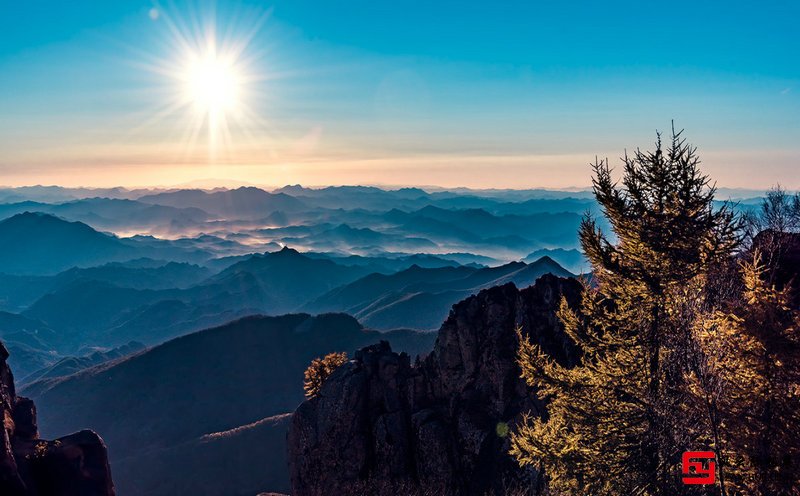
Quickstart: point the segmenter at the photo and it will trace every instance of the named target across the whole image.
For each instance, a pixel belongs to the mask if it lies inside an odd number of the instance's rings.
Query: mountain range
[[[280,192],[272,194],[256,187],[242,187],[232,190],[207,191],[198,189],[171,191],[142,196],[138,200],[143,203],[180,208],[192,207],[222,218],[255,219],[266,217],[270,213],[276,211],[288,212],[299,211],[305,207],[302,201]]]
[[[511,192],[458,192],[352,187],[313,189],[296,186],[270,192],[252,187],[206,190],[90,190],[41,187],[0,190],[0,264],[0,337],[9,351],[19,390],[40,405],[39,429],[47,436],[91,427],[106,441],[119,493],[125,496],[170,494],[253,495],[265,490],[289,491],[285,440],[290,414],[302,400],[303,371],[312,359],[333,351],[352,351],[386,340],[396,350],[423,356],[433,348],[437,329],[457,302],[490,287],[511,283],[525,288],[547,273],[567,277],[573,274],[558,263],[559,257],[577,265],[575,228],[592,202],[584,197],[530,197]],[[261,460],[261,464],[246,463],[244,458]]]
[[[340,311],[353,315],[366,325],[378,329],[390,329],[399,326],[421,329],[435,329],[443,321],[453,304],[482,289],[512,282],[519,287],[527,287],[545,273],[566,277],[573,276],[549,257],[544,257],[531,264],[516,262],[492,268],[453,267],[433,268],[423,268],[416,265],[391,275],[371,274],[354,282],[335,289],[305,305],[302,309],[314,313]]]
[[[349,352],[384,339],[397,349],[416,355],[430,351],[436,334],[407,331],[380,332],[365,330],[354,318],[337,313],[312,317],[304,313],[279,317],[254,316],[184,336],[132,356],[105,363],[65,377],[43,377],[22,388],[21,393],[35,400],[40,409],[40,425],[43,435],[89,426],[104,434],[119,494],[134,495],[215,494],[255,494],[261,490],[289,490],[285,456],[285,421],[280,416],[291,412],[302,399],[303,370],[313,358],[335,351]],[[266,455],[258,464],[248,463],[227,474],[225,469],[236,462],[225,455],[236,447],[249,455],[258,453]],[[217,466],[207,460],[226,460],[230,465]]]
[[[577,247],[575,230],[584,212],[598,210],[592,200],[578,193],[529,192],[530,197],[521,192],[498,191],[426,191],[416,188],[389,190],[371,187],[338,187],[315,189],[292,186],[270,192],[254,187],[206,190],[194,189],[160,190],[25,188],[0,190],[0,219],[26,213],[50,214],[71,222],[80,222],[100,231],[112,232],[123,245],[133,245],[144,256],[158,258],[158,252],[170,254],[159,258],[196,263],[220,257],[275,250],[287,245],[306,251],[379,256],[392,252],[408,254],[471,253],[505,262],[521,259],[536,249]],[[19,274],[50,273],[63,267],[26,267],[10,263],[0,267],[0,272]],[[106,261],[118,260],[125,255],[106,254]]]

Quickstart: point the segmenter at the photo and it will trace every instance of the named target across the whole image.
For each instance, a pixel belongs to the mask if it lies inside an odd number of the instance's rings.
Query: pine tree
[[[718,266],[729,262],[737,246],[737,227],[730,209],[713,207],[714,189],[700,170],[696,150],[673,130],[671,142],[664,151],[659,134],[654,153],[637,150],[632,157],[624,155],[622,184],[614,182],[608,161],[594,162],[594,193],[617,239],[609,239],[588,216],[581,225],[580,236],[583,249],[592,265],[595,284],[584,289],[581,308],[573,311],[564,302],[559,313],[565,330],[583,352],[580,364],[566,369],[547,357],[538,346],[521,337],[519,363],[525,379],[548,402],[546,418],[526,418],[512,436],[512,453],[521,464],[544,469],[552,492],[563,494],[667,496],[687,492],[680,484],[679,456],[696,441],[687,427],[698,413],[686,407],[685,372],[692,362],[692,327],[685,325],[696,305],[708,298],[705,289],[710,273]]]

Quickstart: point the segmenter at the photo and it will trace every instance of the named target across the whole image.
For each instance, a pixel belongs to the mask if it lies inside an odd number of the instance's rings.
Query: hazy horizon
[[[272,192],[289,187],[299,187],[311,190],[320,190],[328,188],[376,188],[388,191],[404,189],[420,189],[428,193],[441,192],[473,192],[477,193],[508,192],[534,192],[590,194],[593,190],[591,186],[541,187],[484,187],[454,186],[450,187],[434,185],[400,184],[347,184],[302,184],[298,183],[277,185],[271,185],[231,180],[197,179],[186,183],[170,184],[136,185],[109,184],[105,185],[89,185],[77,184],[72,186],[60,184],[22,184],[18,185],[0,184],[0,189],[55,188],[82,190],[101,190],[122,189],[128,191],[148,190],[157,191],[183,190],[194,189],[206,191],[221,190],[231,190],[250,187]],[[754,188],[715,186],[718,198],[726,195],[734,199],[743,199],[761,197],[769,190],[778,187],[790,193],[800,192],[777,183],[766,188]]]
[[[800,5],[769,1],[756,7],[744,2],[678,3],[663,11],[635,4],[537,4],[512,1],[500,7],[475,3],[359,2],[337,5],[278,0],[273,2],[186,0],[164,3],[136,0],[105,3],[83,1],[21,3],[0,20],[0,150],[0,184],[46,184],[95,186],[183,184],[207,177],[272,186],[288,184],[368,184],[487,188],[579,188],[591,185],[589,164],[597,156],[615,160],[627,149],[652,147],[656,129],[668,134],[671,120],[699,150],[704,170],[721,186],[765,189],[778,183],[790,189],[800,189],[795,169],[799,159],[800,67],[789,63],[799,48],[794,24]]]

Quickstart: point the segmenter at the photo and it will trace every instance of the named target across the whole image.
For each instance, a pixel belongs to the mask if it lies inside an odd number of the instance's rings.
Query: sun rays
[[[240,144],[251,150],[271,127],[262,113],[269,80],[277,77],[277,73],[265,71],[264,50],[256,48],[254,41],[269,16],[270,11],[250,12],[221,20],[212,5],[205,9],[195,8],[189,9],[181,16],[171,3],[167,8],[157,5],[147,13],[151,20],[162,24],[165,36],[164,49],[159,55],[145,54],[148,62],[137,64],[159,78],[159,91],[153,91],[161,100],[140,128],[146,128],[166,120],[177,124],[179,137],[172,139],[182,151],[182,161],[194,161],[203,156],[209,164],[226,163],[234,158],[234,145]]]

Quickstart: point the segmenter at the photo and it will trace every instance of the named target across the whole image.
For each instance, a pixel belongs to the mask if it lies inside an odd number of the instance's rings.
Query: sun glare
[[[262,62],[259,51],[253,52],[251,43],[270,13],[268,11],[248,16],[244,21],[234,19],[219,29],[214,11],[204,14],[192,13],[188,16],[181,16],[162,9],[151,9],[150,19],[165,26],[167,53],[152,56],[152,61],[143,64],[146,69],[161,76],[167,76],[167,98],[145,126],[179,113],[185,113],[185,127],[180,139],[186,160],[192,160],[199,155],[196,146],[206,142],[208,163],[220,163],[231,159],[235,140],[250,140],[256,130],[264,128],[265,119],[256,111],[263,102],[263,88],[268,78],[255,66],[255,62]],[[207,135],[207,140],[202,140],[203,133]]]
[[[210,52],[201,57],[193,56],[187,65],[186,74],[186,95],[189,100],[199,111],[210,115],[222,112],[234,110],[238,102],[240,81],[233,64],[229,61],[220,58],[211,50]]]

